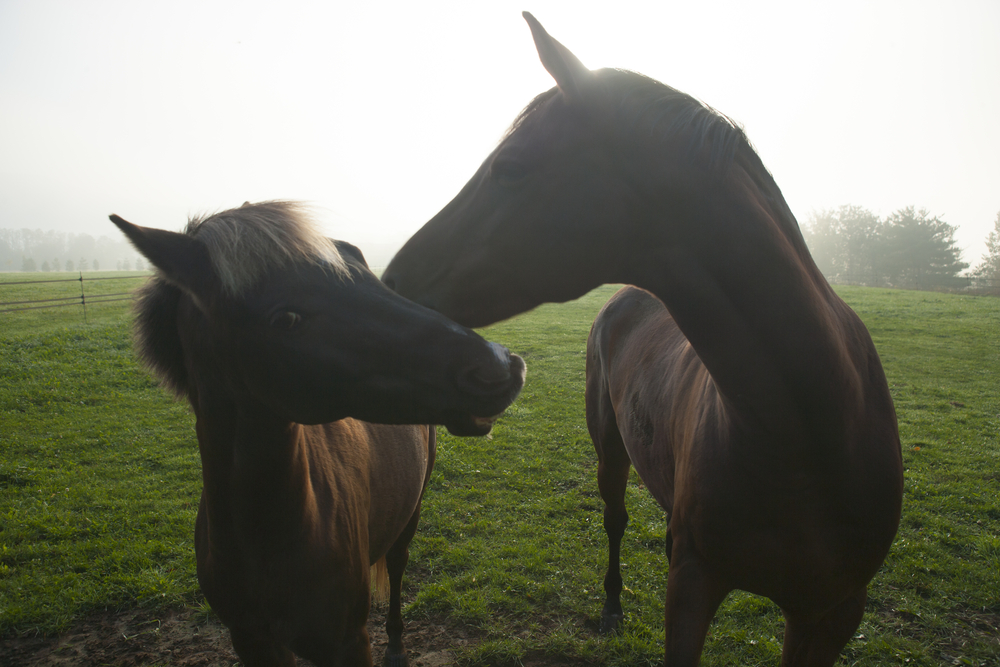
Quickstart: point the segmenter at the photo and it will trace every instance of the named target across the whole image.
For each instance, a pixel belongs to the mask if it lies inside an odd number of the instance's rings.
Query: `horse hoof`
[[[408,659],[405,650],[403,653],[391,655],[387,652],[382,662],[383,667],[409,667]]]
[[[624,615],[620,613],[618,614],[602,614],[599,629],[599,634],[604,635],[609,635],[617,633],[619,630],[624,617]]]

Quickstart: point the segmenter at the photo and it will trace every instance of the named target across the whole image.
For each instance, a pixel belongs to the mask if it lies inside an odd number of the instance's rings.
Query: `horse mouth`
[[[461,437],[478,436],[486,435],[490,433],[495,422],[503,414],[502,412],[492,417],[481,417],[473,415],[466,420],[456,423],[451,423],[445,425],[449,432],[453,435]]]

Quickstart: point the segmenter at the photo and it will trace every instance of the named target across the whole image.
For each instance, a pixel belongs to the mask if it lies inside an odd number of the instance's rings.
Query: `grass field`
[[[603,639],[593,629],[604,597],[601,585],[606,557],[593,453],[583,415],[584,348],[590,322],[614,289],[606,286],[571,304],[549,305],[483,332],[526,358],[529,370],[527,387],[488,439],[461,439],[444,433],[419,532],[411,550],[406,617],[442,619],[471,628],[478,639],[454,650],[463,665],[495,665],[537,661],[614,665],[656,664],[662,660],[662,615],[666,572],[664,515],[634,477],[627,496],[632,520],[623,544],[626,623],[621,635]],[[192,531],[201,479],[192,418],[185,404],[173,402],[137,365],[131,351],[130,318],[123,304],[109,304],[86,323],[54,314],[71,308],[0,315],[0,637],[31,631],[55,633],[90,612],[102,609],[203,607],[194,572]],[[872,586],[865,620],[843,653],[845,665],[996,665],[1000,660],[1000,309],[999,299],[846,287],[838,290],[868,324],[883,359],[898,411],[907,474],[903,520],[895,545]],[[734,592],[720,608],[706,645],[703,665],[777,665],[780,654],[782,615],[767,599]]]

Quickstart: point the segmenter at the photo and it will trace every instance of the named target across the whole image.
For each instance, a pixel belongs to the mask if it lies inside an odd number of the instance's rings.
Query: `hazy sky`
[[[111,211],[143,225],[179,230],[189,214],[221,210],[251,199],[290,198],[311,200],[325,215],[331,234],[356,243],[401,242],[449,201],[485,158],[519,109],[553,83],[539,63],[521,10],[528,9],[590,68],[621,67],[642,72],[699,98],[742,123],[802,224],[814,210],[856,203],[883,216],[906,205],[922,206],[956,226],[966,261],[977,264],[1000,204],[1000,1],[824,2],[600,2],[537,0],[530,2],[186,2],[0,0],[0,227],[54,229],[112,236]]]

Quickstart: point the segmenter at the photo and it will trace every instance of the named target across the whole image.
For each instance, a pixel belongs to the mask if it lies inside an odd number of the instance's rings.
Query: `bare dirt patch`
[[[164,665],[187,667],[230,667],[239,664],[230,642],[228,632],[217,618],[182,610],[154,613],[141,610],[96,614],[75,624],[71,630],[56,637],[24,636],[0,640],[0,665],[7,667],[66,667]],[[454,649],[474,641],[467,630],[428,619],[408,620],[404,641],[408,650],[411,667],[445,667],[454,664]],[[381,610],[373,609],[369,624],[375,665],[381,663],[385,645],[384,616]],[[299,660],[299,665],[309,665],[307,661]]]

